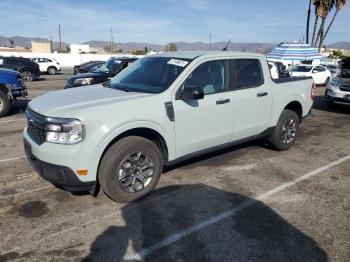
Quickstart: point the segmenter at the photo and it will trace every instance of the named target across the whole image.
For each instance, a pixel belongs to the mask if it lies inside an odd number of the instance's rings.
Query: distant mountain
[[[38,42],[50,43],[50,40],[44,38],[36,37],[24,37],[18,36],[8,37],[0,36],[0,46],[5,46],[9,47],[10,45],[10,40],[13,40],[15,46],[19,46],[27,48],[31,48],[31,41]],[[53,47],[54,49],[58,49],[59,45],[59,42],[53,42]],[[62,42],[62,47],[65,49],[67,45],[67,43]]]
[[[216,50],[222,50],[227,44],[227,42],[216,42],[211,44],[200,42],[175,42],[176,46],[177,46],[179,51],[193,51]],[[231,42],[227,49],[231,51],[245,51],[266,53],[270,51],[277,43],[251,43],[235,42]],[[122,43],[114,43],[114,50],[121,49],[125,52],[130,51],[137,49],[143,50],[146,46],[150,50],[163,51],[166,49],[166,45],[155,44],[140,42],[126,42]],[[9,46],[10,44],[9,40],[11,39],[14,41],[14,45],[19,46],[31,48],[31,41],[38,42],[50,42],[48,39],[36,37],[33,38],[29,37],[24,37],[18,36],[8,37],[0,36],[0,46]],[[103,48],[111,46],[109,41],[100,41],[92,40],[80,44],[87,44],[91,47],[98,48]],[[338,42],[331,44],[327,45],[327,47],[332,48],[345,49],[350,50],[350,42]],[[59,43],[57,42],[53,42],[54,49],[58,49]],[[62,43],[64,50],[68,43]]]
[[[329,48],[340,49],[350,50],[350,42],[338,42],[328,45],[326,45],[328,49]]]

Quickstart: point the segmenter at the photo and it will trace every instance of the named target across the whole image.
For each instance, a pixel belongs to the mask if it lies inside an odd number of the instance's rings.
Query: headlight
[[[15,84],[5,84],[5,86],[9,89],[15,88],[18,86]]]
[[[337,87],[340,86],[340,82],[339,79],[335,78],[332,78],[330,82],[330,85]]]
[[[79,86],[90,85],[92,83],[93,79],[94,78],[80,78],[82,79],[78,79],[74,80],[74,86]]]
[[[85,131],[84,127],[80,120],[73,119],[55,118],[50,118],[50,117],[46,119],[46,141],[51,143],[62,144],[75,144],[80,142],[84,139]]]

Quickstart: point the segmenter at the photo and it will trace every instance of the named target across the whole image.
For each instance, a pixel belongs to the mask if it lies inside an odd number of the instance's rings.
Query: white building
[[[88,45],[74,44],[70,44],[70,53],[73,54],[89,53],[90,51],[90,46]]]

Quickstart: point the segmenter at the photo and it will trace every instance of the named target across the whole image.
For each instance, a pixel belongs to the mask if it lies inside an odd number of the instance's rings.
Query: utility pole
[[[110,50],[112,54],[113,52],[113,31],[112,26],[110,31],[111,33],[111,39],[110,44],[111,42],[110,46]]]
[[[59,24],[59,50],[60,54],[62,52],[62,48],[61,33],[61,27]]]
[[[210,51],[212,48],[212,36],[210,31]]]
[[[50,37],[50,48],[52,54],[53,51],[53,47],[52,34]]]

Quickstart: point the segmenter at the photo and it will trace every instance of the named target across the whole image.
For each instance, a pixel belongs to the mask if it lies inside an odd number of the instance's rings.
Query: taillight
[[[314,100],[315,100],[316,96],[316,84],[314,83],[312,83],[311,90],[311,99]]]

